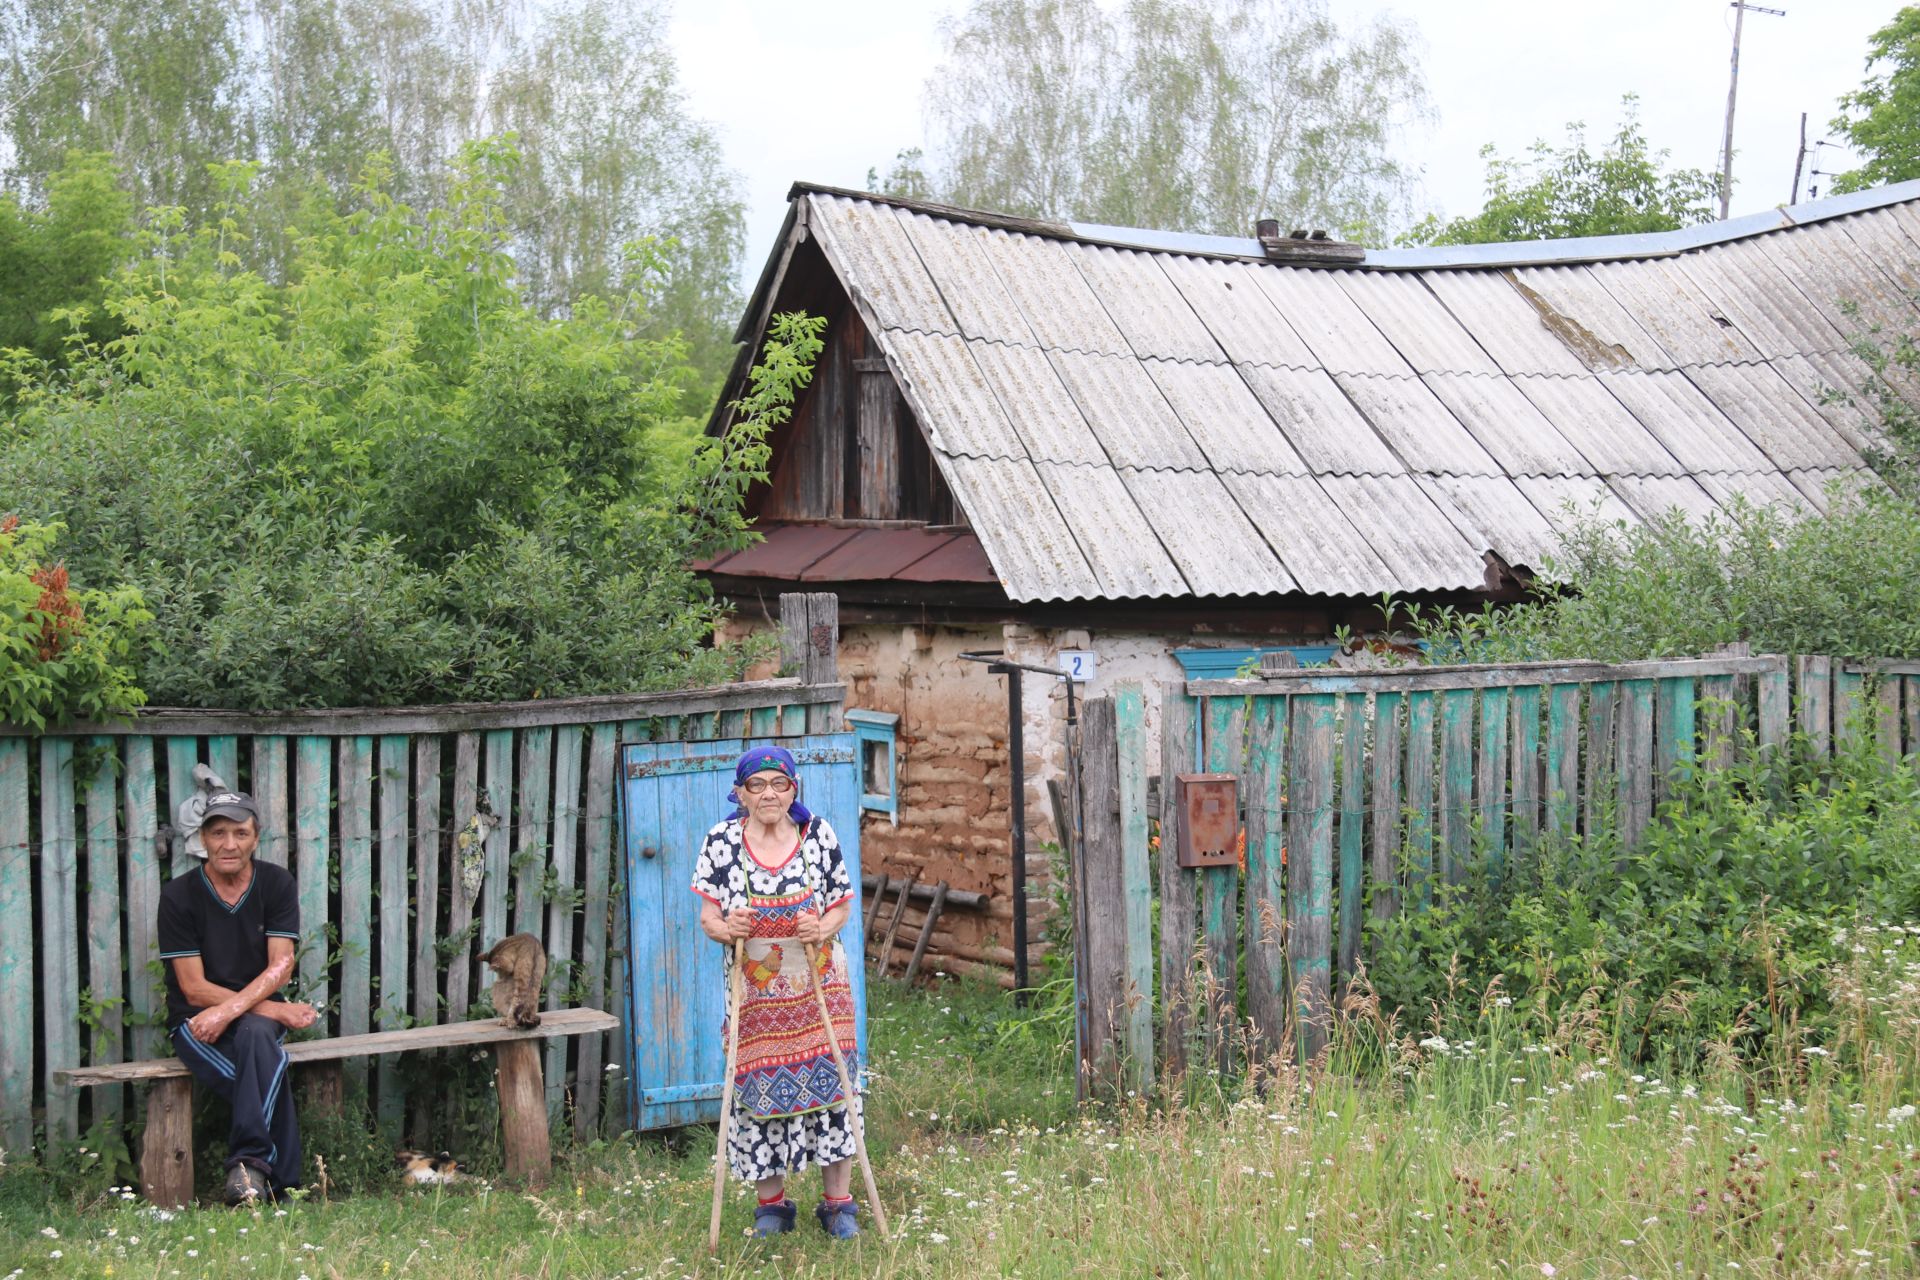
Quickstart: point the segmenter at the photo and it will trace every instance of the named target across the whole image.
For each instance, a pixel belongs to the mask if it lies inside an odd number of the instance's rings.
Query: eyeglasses
[[[757,777],[749,778],[740,784],[741,788],[750,794],[758,795],[770,788],[777,793],[784,793],[794,789],[795,785],[793,779],[777,775],[771,778]]]

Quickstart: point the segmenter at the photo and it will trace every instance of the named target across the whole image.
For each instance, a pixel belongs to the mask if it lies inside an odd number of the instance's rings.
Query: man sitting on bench
[[[229,1205],[264,1200],[299,1184],[301,1148],[294,1108],[284,1089],[288,1057],[281,1043],[287,1030],[309,1027],[318,1015],[312,1005],[275,998],[293,972],[298,931],[298,901],[294,878],[282,867],[254,860],[260,832],[255,801],[243,793],[217,792],[208,798],[201,834],[207,853],[205,865],[169,881],[159,897],[158,937],[168,996],[168,1024],[176,1052],[197,1080],[230,1102],[232,1115],[225,1195]]]

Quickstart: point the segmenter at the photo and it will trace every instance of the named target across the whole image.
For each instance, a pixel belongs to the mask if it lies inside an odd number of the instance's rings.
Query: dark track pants
[[[287,1089],[288,1057],[282,1045],[284,1027],[265,1017],[248,1012],[232,1023],[218,1041],[208,1045],[194,1039],[183,1022],[171,1035],[177,1054],[198,1081],[228,1101],[232,1112],[228,1168],[243,1161],[267,1173],[276,1193],[298,1185],[302,1154],[294,1106]]]

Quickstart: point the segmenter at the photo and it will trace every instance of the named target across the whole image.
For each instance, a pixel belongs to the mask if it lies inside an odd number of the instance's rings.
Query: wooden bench
[[[619,1019],[598,1009],[579,1008],[543,1012],[540,1026],[530,1030],[509,1029],[498,1018],[288,1043],[286,1049],[290,1063],[323,1064],[308,1105],[338,1111],[344,1097],[343,1059],[413,1051],[482,1045],[493,1045],[503,1133],[504,1172],[507,1177],[534,1187],[545,1184],[552,1157],[539,1041],[618,1028]],[[194,1177],[192,1142],[192,1076],[183,1062],[173,1057],[71,1069],[57,1075],[74,1087],[152,1081],[140,1159],[142,1191],[152,1204],[175,1209],[192,1200]]]

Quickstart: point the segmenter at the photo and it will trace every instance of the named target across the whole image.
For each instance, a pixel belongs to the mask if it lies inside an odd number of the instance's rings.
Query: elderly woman
[[[700,923],[707,936],[726,947],[729,985],[735,940],[746,943],[734,1105],[727,1141],[728,1164],[736,1176],[756,1184],[755,1235],[770,1236],[795,1229],[796,1208],[786,1194],[786,1176],[816,1164],[823,1170],[823,1195],[815,1213],[827,1234],[843,1239],[858,1235],[858,1207],[850,1193],[855,1134],[827,1035],[837,1039],[853,1079],[858,1080],[854,1008],[845,953],[836,938],[852,912],[853,887],[834,829],[800,804],[796,762],[785,749],[763,745],[741,756],[735,769],[735,813],[709,830],[697,860],[692,889],[704,899]],[[822,1025],[807,969],[808,948],[815,948],[832,1029]]]

